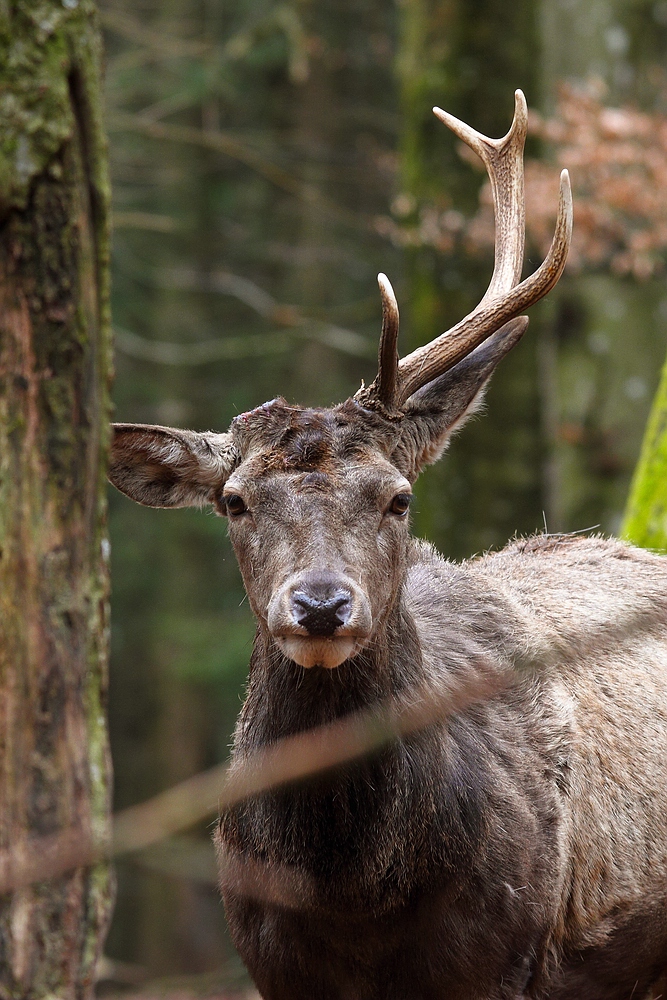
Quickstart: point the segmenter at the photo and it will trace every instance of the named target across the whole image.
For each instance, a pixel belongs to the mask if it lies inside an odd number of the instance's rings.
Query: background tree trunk
[[[521,87],[534,107],[537,89],[538,61],[537,7],[533,0],[520,0],[510,6],[502,0],[411,0],[401,4],[396,59],[401,105],[400,163],[401,199],[406,223],[419,224],[425,205],[450,214],[453,226],[474,212],[484,172],[473,170],[458,154],[456,141],[431,112],[432,105],[441,106],[489,136],[504,135],[512,119],[514,88]],[[487,397],[488,416],[466,428],[466,434],[453,442],[446,461],[428,470],[416,483],[415,534],[428,536],[446,555],[458,558],[487,548],[517,531],[527,533],[542,527],[540,465],[542,446],[536,380],[536,319],[533,311],[530,334],[498,368]],[[405,319],[401,353],[406,354],[453,325],[481,299],[491,274],[492,262],[488,257],[475,261],[460,247],[448,251],[420,245],[406,253],[407,291],[399,300]]]
[[[110,338],[108,311],[108,193],[105,147],[100,119],[100,45],[94,4],[88,0],[19,0],[0,9],[0,385],[0,848],[78,825],[101,839],[108,834],[110,771],[105,714],[107,649],[108,543],[105,536],[104,459],[109,414]],[[26,888],[0,900],[0,997],[85,997],[91,993],[96,964],[109,919],[113,894],[109,866],[102,865]]]

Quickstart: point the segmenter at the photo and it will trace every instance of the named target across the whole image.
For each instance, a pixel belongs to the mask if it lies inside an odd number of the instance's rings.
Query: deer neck
[[[408,753],[400,741],[368,759],[306,785],[281,789],[247,801],[222,814],[218,838],[219,852],[226,868],[222,883],[241,895],[255,892],[247,887],[247,865],[259,864],[256,874],[263,885],[268,870],[290,899],[293,894],[300,908],[345,913],[386,912],[404,902],[406,877],[428,880],[432,854],[423,834],[433,820],[433,801],[429,776],[415,780],[414,756],[429,757],[417,740]],[[256,635],[247,696],[236,731],[234,756],[238,759],[282,737],[323,724],[388,698],[422,681],[422,657],[413,620],[400,599],[376,634],[372,647],[332,671],[315,668],[305,670],[284,658],[260,624]],[[411,822],[418,815],[419,832],[413,836]],[[296,883],[289,871],[300,873]],[[387,830],[400,831],[388,838]]]
[[[329,722],[397,695],[423,678],[422,654],[413,618],[400,595],[378,628],[368,648],[333,670],[316,667],[306,670],[286,658],[280,651],[263,623],[258,624],[251,661],[247,696],[237,727],[235,751],[245,754],[267,743]]]

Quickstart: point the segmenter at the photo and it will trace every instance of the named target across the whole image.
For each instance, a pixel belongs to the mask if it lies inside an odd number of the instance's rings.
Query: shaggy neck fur
[[[472,754],[460,755],[452,744],[452,796],[437,795],[429,774],[435,759],[433,743],[444,741],[442,732],[428,731],[394,744],[371,758],[349,765],[297,787],[266,794],[236,807],[221,818],[220,832],[227,848],[265,864],[292,867],[310,879],[317,907],[328,912],[383,913],[405,903],[408,890],[431,882],[437,866],[440,881],[449,878],[478,840],[481,832],[481,805]],[[266,631],[259,626],[252,658],[248,694],[236,732],[234,753],[237,760],[266,744],[370,706],[420,684],[425,676],[414,620],[399,599],[370,648],[333,671],[316,668],[305,670],[283,657]],[[445,774],[437,775],[438,783],[448,780]],[[452,859],[443,865],[443,851]]]

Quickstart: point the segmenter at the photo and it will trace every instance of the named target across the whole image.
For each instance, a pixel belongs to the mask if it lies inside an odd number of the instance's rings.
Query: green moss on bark
[[[100,92],[100,42],[94,5],[89,0],[31,3],[20,1],[0,11],[0,271],[0,618],[4,627],[0,652],[0,849],[27,838],[77,826],[90,829],[100,841],[109,836],[110,774],[106,721],[108,622],[108,544],[106,540],[105,457],[108,434],[111,351],[108,296],[108,187]],[[0,997],[40,998],[54,994],[62,1000],[89,996],[111,909],[112,887],[109,867],[102,865],[21,890],[0,903]]]
[[[667,551],[667,364],[666,360],[647,426],[640,456],[631,487],[622,530],[623,537],[642,547]]]

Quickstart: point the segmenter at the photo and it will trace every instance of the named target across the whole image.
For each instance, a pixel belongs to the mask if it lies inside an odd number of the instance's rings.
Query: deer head
[[[495,265],[491,282],[479,305],[453,328],[401,360],[397,354],[398,310],[392,287],[384,274],[379,276],[383,315],[377,379],[344,403],[329,409],[303,409],[278,398],[236,418],[227,433],[200,433],[157,426],[115,424],[109,479],[127,496],[150,507],[212,506],[226,518],[252,608],[268,636],[288,658],[305,667],[320,666],[335,668],[370,644],[394,608],[409,555],[408,517],[412,485],[422,468],[440,458],[453,432],[476,407],[494,367],[524,334],[528,320],[519,314],[553,288],[563,271],[571,237],[572,209],[568,174],[563,170],[555,235],[545,262],[530,277],[520,282],[524,248],[523,150],[528,122],[524,94],[517,90],[513,124],[504,139],[489,139],[438,108],[433,112],[483,159],[491,181],[496,224]]]

